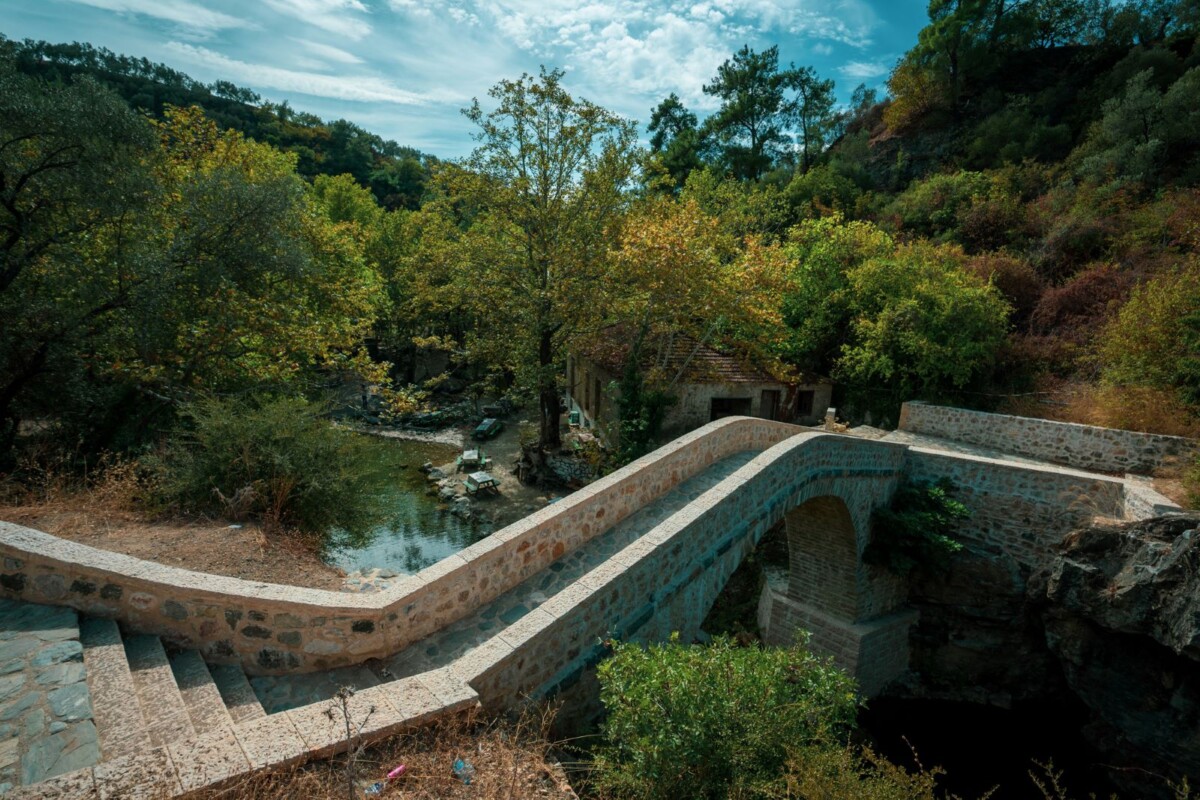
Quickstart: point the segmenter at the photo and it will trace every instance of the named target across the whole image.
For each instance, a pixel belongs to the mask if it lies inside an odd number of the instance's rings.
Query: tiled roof
[[[682,370],[684,381],[693,383],[781,383],[768,374],[732,355],[720,352],[684,334],[675,334],[665,341],[649,340],[643,345],[642,361],[645,369],[656,365],[672,377]],[[613,325],[605,329],[590,346],[581,348],[580,355],[619,377],[623,370],[635,337],[633,330],[621,325]]]

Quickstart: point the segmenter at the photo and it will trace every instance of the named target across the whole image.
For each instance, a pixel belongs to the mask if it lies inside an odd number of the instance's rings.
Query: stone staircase
[[[276,768],[337,752],[346,746],[344,723],[331,713],[329,699],[343,685],[356,689],[348,709],[364,740],[376,739],[479,704],[477,694],[445,670],[399,680],[385,680],[363,666],[299,677],[291,696],[273,698],[269,715],[240,666],[207,664],[197,650],[170,650],[158,636],[124,632],[114,620],[81,616],[71,608],[37,605],[0,598],[0,799],[94,800],[171,797],[223,784],[258,769]]]
[[[0,600],[0,731],[0,792],[99,764],[138,757],[159,747],[203,735],[232,737],[236,723],[247,723],[266,715],[240,666],[208,666],[196,650],[169,652],[156,635],[123,635],[115,620],[79,617],[75,610]]]

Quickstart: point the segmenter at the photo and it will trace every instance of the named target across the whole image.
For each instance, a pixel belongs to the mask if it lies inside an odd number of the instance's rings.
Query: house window
[[[797,416],[802,417],[811,417],[813,413],[815,391],[811,390],[806,390],[797,392]]]
[[[743,416],[750,416],[752,407],[752,398],[712,398],[710,402],[710,421],[714,421],[725,417],[738,415]]]

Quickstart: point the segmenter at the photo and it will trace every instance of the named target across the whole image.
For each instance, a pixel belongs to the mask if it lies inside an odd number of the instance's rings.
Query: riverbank
[[[35,529],[82,544],[176,567],[249,580],[330,590],[342,590],[345,572],[321,560],[316,543],[293,533],[267,532],[254,523],[234,523],[224,520],[153,520],[138,512],[107,507],[88,492],[80,492],[48,502],[0,506],[0,519]]]

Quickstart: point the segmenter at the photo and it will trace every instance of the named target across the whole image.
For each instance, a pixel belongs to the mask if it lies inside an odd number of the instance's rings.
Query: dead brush
[[[359,750],[352,741],[355,796],[367,800],[392,798],[410,800],[522,800],[529,798],[564,800],[575,797],[560,766],[549,756],[552,746],[549,734],[554,712],[544,706],[528,710],[517,719],[488,718],[475,711],[397,735]],[[345,800],[347,796],[347,756],[343,753],[332,758],[313,761],[275,772],[253,774],[234,780],[220,788],[193,795],[198,800],[246,800],[292,798],[311,800]],[[453,764],[458,758],[470,763],[475,769],[469,785],[454,775]],[[402,777],[386,782],[386,774],[400,764],[406,765]],[[377,781],[385,784],[378,792],[369,794],[365,791]]]

